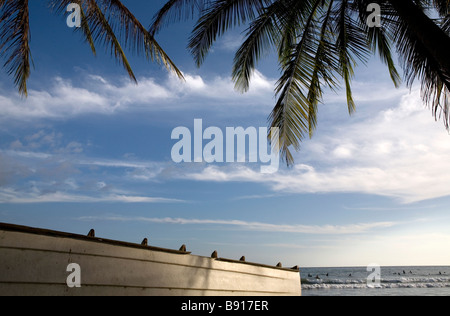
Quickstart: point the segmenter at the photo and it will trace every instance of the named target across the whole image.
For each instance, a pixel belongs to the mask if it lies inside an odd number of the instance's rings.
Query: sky
[[[376,58],[358,68],[352,84],[358,111],[349,117],[344,91],[327,92],[319,109],[319,125],[313,137],[304,141],[299,152],[294,152],[295,164],[291,169],[282,165],[275,174],[262,174],[259,163],[218,163],[172,162],[171,151],[177,141],[170,136],[175,128],[184,127],[194,132],[194,119],[202,119],[204,129],[215,126],[224,131],[229,127],[266,127],[269,115],[276,102],[274,89],[280,74],[276,59],[269,54],[259,64],[248,93],[242,94],[236,91],[230,77],[234,54],[243,38],[240,30],[229,32],[216,43],[203,66],[198,69],[186,48],[192,25],[190,21],[171,25],[158,33],[157,40],[186,76],[182,82],[157,64],[127,52],[139,84],[134,84],[123,69],[102,46],[95,57],[80,35],[66,26],[65,17],[50,12],[43,1],[31,1],[31,46],[34,66],[28,85],[29,97],[22,98],[4,68],[0,74],[0,222],[85,234],[93,227],[99,237],[138,243],[147,237],[153,246],[177,249],[184,243],[194,255],[209,256],[215,249],[223,258],[238,259],[245,254],[248,261],[274,265],[281,261],[285,266],[315,267],[385,265],[450,265],[450,164],[450,137],[442,122],[436,122],[421,100],[419,86],[395,88],[384,65]],[[144,1],[123,1],[144,25],[150,25],[153,15],[164,4],[164,0]]]

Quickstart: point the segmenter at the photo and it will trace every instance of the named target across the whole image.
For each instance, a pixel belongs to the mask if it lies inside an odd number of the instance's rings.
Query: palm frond
[[[92,33],[90,29],[89,24],[84,11],[83,7],[80,2],[79,0],[77,1],[80,3],[81,17],[81,28],[84,34],[86,41],[89,45],[94,56],[96,55],[96,50],[95,43],[93,38]]]
[[[370,53],[367,46],[367,38],[364,34],[364,31],[360,29],[359,25],[354,22],[351,15],[349,0],[342,0],[337,12],[337,19],[335,29],[337,36],[336,44],[339,52],[340,69],[345,85],[348,109],[350,114],[351,114],[357,109],[353,98],[351,86],[351,81],[354,75],[354,68],[357,64],[357,59],[363,63],[367,62]]]
[[[441,23],[441,27],[446,34],[450,37],[450,12],[446,12],[448,13],[445,15],[443,15]],[[450,10],[450,2],[448,6],[449,7],[448,10]]]
[[[50,8],[57,13],[63,15],[65,12],[68,5],[72,3],[78,4],[80,8],[81,18],[81,29],[84,35],[86,41],[89,45],[94,56],[97,54],[95,44],[85,12],[84,8],[87,0],[53,0],[50,4]],[[77,31],[77,28],[74,30]]]
[[[264,10],[262,14],[252,22],[247,30],[246,39],[236,53],[234,60],[232,74],[232,78],[235,83],[236,89],[242,92],[247,92],[249,89],[251,77],[257,63],[263,54],[269,49],[275,45],[278,27],[276,20],[279,19],[279,15],[288,12],[287,7],[283,5],[283,1],[278,1],[273,4]]]
[[[309,1],[286,0],[288,1],[283,1],[286,12],[281,16],[279,17],[280,31],[280,39],[278,45],[278,52],[280,65],[289,62],[289,57],[291,53],[292,49],[296,44],[301,36],[301,32],[305,24],[308,17],[303,14],[297,14],[303,12],[307,12],[310,5]]]
[[[234,26],[249,22],[245,39],[235,56],[232,75],[236,88],[244,92],[248,90],[251,76],[263,54],[273,47],[277,47],[279,62],[282,74],[275,89],[278,100],[269,118],[271,126],[280,130],[279,148],[288,165],[294,163],[290,148],[299,150],[301,142],[307,134],[311,137],[316,127],[318,106],[322,99],[325,85],[334,91],[339,85],[339,77],[345,87],[349,114],[353,113],[356,107],[352,91],[352,80],[357,64],[367,64],[370,55],[376,54],[387,67],[392,81],[397,88],[401,85],[401,78],[391,51],[396,47],[409,87],[416,78],[421,78],[423,97],[432,106],[434,115],[442,117],[449,125],[450,113],[448,102],[450,87],[450,64],[448,56],[450,49],[450,33],[449,0],[389,0],[377,1],[382,7],[382,27],[370,28],[367,24],[367,7],[374,0],[233,0],[203,0],[204,8],[191,36],[189,46],[196,62],[200,66],[218,37]],[[159,14],[159,22],[168,19],[182,19],[180,13],[184,10],[185,18],[193,14],[195,0],[170,0]],[[434,20],[424,15],[429,9],[438,12],[439,18]],[[434,30],[429,39],[423,30],[416,30],[424,26]],[[422,24],[415,20],[422,17]]]
[[[82,17],[81,30],[86,40],[89,44],[94,54],[96,53],[95,47],[95,43],[108,46],[110,47],[113,54],[123,65],[129,74],[131,79],[135,81],[134,75],[122,47],[127,48],[138,54],[145,54],[146,58],[163,64],[170,71],[174,73],[180,78],[184,78],[182,73],[149,32],[126,6],[119,0],[53,0],[53,7],[60,13],[64,12],[68,4],[74,2],[80,5]]]
[[[448,15],[444,21],[442,25],[442,30],[443,28],[444,32],[450,36],[450,15]]]
[[[365,1],[358,1],[356,10],[359,17],[359,27],[367,35],[368,45],[374,54],[378,53],[380,59],[387,67],[391,78],[396,88],[399,88],[402,82],[401,76],[396,67],[395,64],[392,53],[392,47],[391,43],[393,42],[394,34],[391,34],[387,28],[382,23],[381,27],[369,27],[366,20],[369,18],[369,14],[366,8],[373,0],[367,0]],[[382,15],[381,20],[384,21],[388,20],[391,16],[389,12],[393,12],[391,6],[387,3],[381,3],[381,11]]]
[[[441,17],[445,17],[449,15],[450,5],[450,0],[433,0],[433,8],[435,8]]]
[[[5,0],[0,3],[1,9],[3,13],[0,18],[0,54],[8,56],[4,66],[7,70],[9,74],[14,76],[14,81],[19,90],[20,94],[27,96],[27,81],[30,75],[32,61],[30,47],[30,34],[29,9],[28,0]]]
[[[197,65],[200,66],[204,61],[212,45],[223,33],[231,28],[245,23],[250,20],[254,19],[256,13],[261,12],[264,8],[263,4],[269,0],[216,0],[202,12],[203,14],[200,18],[195,27],[189,42],[188,47],[193,55]]]
[[[161,63],[170,71],[176,74],[181,79],[185,79],[182,73],[174,63],[157,42],[154,37],[144,27],[139,21],[120,0],[102,0],[109,4],[110,15],[113,17],[119,17],[118,21],[119,23],[118,27],[122,32],[126,45],[131,47],[137,54],[144,52],[147,58]]]
[[[91,25],[90,29],[91,29],[93,36],[94,40],[102,42],[105,47],[109,47],[111,54],[114,54],[114,57],[120,62],[127,72],[129,76],[133,81],[137,83],[137,80],[125,53],[115,33],[108,20],[105,16],[98,4],[95,0],[87,0],[87,8],[86,10],[87,14],[86,16]]]
[[[211,1],[207,0],[169,0],[158,12],[155,16],[151,25],[149,31],[152,36],[159,32],[162,27],[172,22],[186,20],[194,17],[196,12],[202,12],[205,5]]]
[[[280,95],[278,101],[269,118],[271,126],[279,129],[279,146],[282,157],[289,166],[294,163],[293,157],[290,151],[290,146],[293,146],[295,150],[299,150],[301,142],[309,131],[309,113],[311,109],[304,91],[304,87],[310,86],[315,64],[314,57],[315,47],[315,41],[317,34],[317,19],[318,11],[322,2],[321,0],[306,1],[308,4],[305,9],[304,14],[307,18],[304,23],[302,36],[299,42],[292,50],[290,57],[290,61],[282,65],[284,72],[277,85],[276,92]]]
[[[309,133],[309,137],[312,138],[314,132],[317,127],[317,122],[318,104],[322,101],[323,95],[322,85],[326,84],[332,89],[338,86],[334,73],[339,68],[339,62],[334,53],[335,49],[332,43],[332,33],[329,29],[330,27],[329,23],[331,20],[334,0],[330,0],[326,5],[328,9],[326,13],[320,22],[322,25],[318,41],[317,50],[315,53],[314,66],[307,97],[309,105],[308,117]]]
[[[437,36],[443,39],[440,43],[434,43],[434,46],[447,47],[450,52],[450,38],[441,35],[445,33],[437,26],[433,24],[431,30],[435,33],[428,31],[426,36],[421,34],[422,30],[406,18],[398,18],[396,22],[389,25],[392,29],[392,32],[396,35],[394,39],[397,45],[397,50],[400,56],[408,86],[412,86],[415,80],[419,79],[422,85],[421,92],[423,100],[431,109],[436,119],[442,118],[446,127],[449,128],[449,111],[450,71],[448,58],[440,58],[435,49],[425,38],[428,37],[432,38]],[[396,3],[392,3],[393,7],[399,10],[404,9]],[[425,25],[419,27],[426,27]]]

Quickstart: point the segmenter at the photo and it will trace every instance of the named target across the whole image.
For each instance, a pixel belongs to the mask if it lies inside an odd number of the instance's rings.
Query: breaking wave
[[[450,278],[446,277],[427,278],[425,277],[416,278],[412,277],[408,278],[391,279],[383,279],[378,287],[386,289],[389,288],[450,288]],[[320,280],[302,279],[302,286],[303,290],[328,289],[363,289],[368,288],[367,281],[366,279],[353,279],[349,280],[335,279]]]

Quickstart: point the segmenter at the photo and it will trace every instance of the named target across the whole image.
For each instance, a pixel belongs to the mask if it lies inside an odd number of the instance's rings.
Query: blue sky
[[[132,83],[122,68],[100,46],[96,58],[79,35],[65,25],[65,17],[49,13],[43,2],[32,1],[31,5],[32,53],[35,66],[29,82],[29,98],[22,99],[4,70],[0,75],[0,221],[84,234],[94,227],[100,237],[137,242],[147,237],[152,245],[177,249],[184,243],[193,254],[209,256],[216,249],[221,257],[239,259],[243,254],[250,261],[274,264],[282,261],[285,266],[365,266],[372,263],[384,265],[446,265],[450,263],[449,165],[450,137],[441,122],[435,122],[430,111],[422,105],[419,87],[395,89],[383,65],[375,58],[366,66],[359,66],[353,85],[358,112],[349,118],[344,94],[328,92],[320,109],[319,126],[313,138],[304,142],[300,152],[295,154],[296,165],[290,169],[283,167],[274,175],[262,175],[258,164],[226,163],[219,164],[191,163],[174,164],[171,159],[172,130],[181,125],[193,130],[194,119],[202,119],[205,127],[264,127],[274,103],[274,87],[279,74],[275,59],[269,56],[260,63],[249,92],[245,94],[235,92],[230,78],[232,58],[241,38],[240,32],[229,33],[215,45],[205,64],[198,70],[185,47],[193,23],[180,23],[167,28],[159,34],[158,41],[185,74],[186,82],[181,82],[159,66],[129,53],[130,60],[139,82],[138,86]],[[146,26],[164,1],[142,1],[124,1]]]

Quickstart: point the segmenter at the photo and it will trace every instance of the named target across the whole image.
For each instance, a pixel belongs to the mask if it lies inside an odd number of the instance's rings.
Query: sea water
[[[365,267],[331,268],[301,268],[302,290],[303,296],[450,296],[450,267],[408,267],[381,267],[381,280],[379,287],[371,288],[367,285],[370,274]]]

